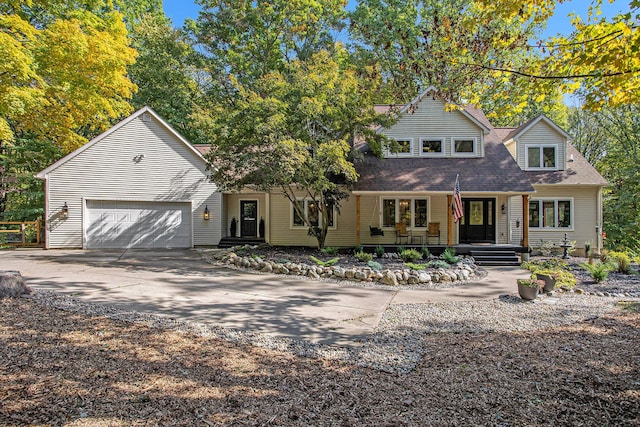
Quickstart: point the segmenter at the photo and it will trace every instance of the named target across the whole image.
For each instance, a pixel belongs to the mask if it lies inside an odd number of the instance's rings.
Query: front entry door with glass
[[[241,218],[241,237],[257,237],[257,222],[258,206],[258,202],[254,200],[249,201],[245,200],[240,202]]]
[[[460,220],[460,243],[496,243],[495,234],[495,199],[479,198],[462,198],[464,209],[464,216]]]

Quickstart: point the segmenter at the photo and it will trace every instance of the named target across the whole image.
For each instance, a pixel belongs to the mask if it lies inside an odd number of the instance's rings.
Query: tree
[[[273,71],[258,79],[252,89],[233,80],[235,97],[226,105],[221,105],[217,111],[211,111],[211,128],[212,148],[208,155],[212,180],[226,190],[239,190],[245,187],[251,187],[263,191],[279,190],[292,204],[299,219],[308,227],[309,234],[316,237],[319,249],[323,247],[333,215],[333,209],[339,210],[341,201],[349,196],[345,189],[358,179],[351,157],[351,143],[354,135],[370,135],[373,142],[376,137],[370,126],[377,118],[370,98],[371,88],[362,88],[364,83],[353,69],[342,65],[326,51],[320,51],[306,60],[293,60],[281,71]],[[302,199],[306,199],[314,213],[308,215]]]

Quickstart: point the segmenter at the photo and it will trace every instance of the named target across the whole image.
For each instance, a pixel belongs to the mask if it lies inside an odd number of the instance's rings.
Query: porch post
[[[529,235],[528,237],[529,227],[529,202],[528,204],[529,195],[524,194],[526,195],[522,195],[523,211],[523,215],[522,224],[523,228],[522,237],[522,247],[529,247],[529,241],[528,243]]]
[[[453,216],[452,207],[452,195],[450,194],[448,195],[447,196],[447,206],[448,204],[447,211],[448,212],[447,219],[447,244],[449,247],[452,246],[452,214]]]
[[[360,195],[356,195],[356,246],[359,246],[361,241],[360,236],[360,211],[361,211],[360,207],[361,197]]]

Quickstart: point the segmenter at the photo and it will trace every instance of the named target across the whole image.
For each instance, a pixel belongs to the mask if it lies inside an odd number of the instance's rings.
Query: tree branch
[[[601,78],[612,77],[621,75],[632,74],[640,72],[640,68],[633,69],[615,72],[582,74],[568,75],[553,75],[549,76],[541,75],[515,70],[490,66],[479,64],[458,63],[455,65],[463,65],[471,67],[475,67],[488,70],[508,73],[535,79],[548,80],[561,80],[568,79],[591,78],[596,77]]]

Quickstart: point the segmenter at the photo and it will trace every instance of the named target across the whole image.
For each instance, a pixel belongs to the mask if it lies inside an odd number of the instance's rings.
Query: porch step
[[[258,238],[236,237],[225,237],[220,240],[218,247],[221,248],[229,248],[234,246],[251,245],[257,245],[265,243],[265,238]]]
[[[469,253],[475,260],[477,265],[482,266],[519,266],[521,263],[514,250],[500,250],[492,249],[490,250],[473,250]]]

